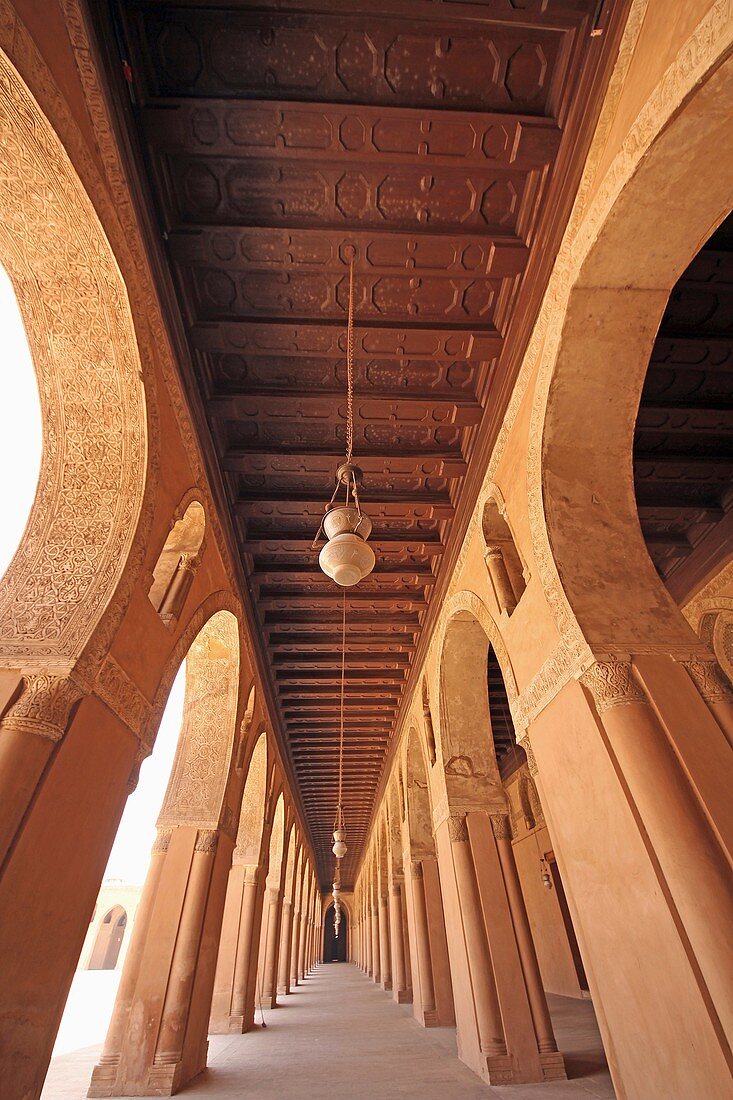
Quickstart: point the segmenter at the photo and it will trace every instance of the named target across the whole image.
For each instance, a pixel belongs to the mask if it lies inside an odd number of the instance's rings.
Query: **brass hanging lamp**
[[[375,555],[367,541],[372,529],[371,521],[361,508],[359,491],[363,476],[361,469],[353,462],[354,293],[354,267],[355,249],[350,245],[346,359],[347,373],[346,441],[345,461],[336,470],[336,485],[311,549],[316,549],[323,533],[327,540],[319,555],[319,564],[324,573],[342,587],[351,587],[366,577],[375,566]],[[345,501],[338,505],[337,499],[343,490]]]

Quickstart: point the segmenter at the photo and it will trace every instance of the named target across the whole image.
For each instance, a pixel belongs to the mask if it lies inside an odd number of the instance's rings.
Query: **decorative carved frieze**
[[[538,769],[532,746],[530,740],[528,733],[519,742],[526,755],[528,768],[531,776],[535,777],[538,773]]]
[[[23,676],[21,694],[6,712],[2,720],[2,728],[8,731],[31,733],[54,742],[60,741],[66,732],[74,708],[84,694],[83,690],[73,679],[63,676],[27,674]]]
[[[149,727],[152,710],[151,704],[146,698],[111,654],[108,654],[101,666],[93,685],[94,692],[138,738],[142,738]]]
[[[580,677],[580,682],[591,692],[599,715],[614,707],[646,702],[644,694],[634,677],[631,662],[620,660],[609,660],[595,663]]]

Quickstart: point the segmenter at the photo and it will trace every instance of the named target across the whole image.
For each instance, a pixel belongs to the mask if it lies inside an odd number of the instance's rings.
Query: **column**
[[[153,1067],[149,1076],[150,1084],[178,1085],[175,1071],[182,1059],[185,1030],[194,980],[209,886],[211,878],[218,838],[217,833],[200,833],[195,846],[184,907],[179,925],[162,1015]]]
[[[290,967],[290,984],[291,988],[299,985],[298,964],[298,957],[300,941],[302,915],[299,907],[294,914],[293,920]]]
[[[300,933],[299,956],[298,969],[299,979],[302,983],[305,977],[307,968],[306,955],[306,951],[308,927],[308,900],[306,897],[306,903],[303,910]],[[308,885],[308,894],[310,890],[310,885]]]
[[[733,925],[733,891],[730,868],[719,839],[670,742],[676,732],[672,727],[665,733],[629,662],[599,662],[584,674],[581,682],[590,690],[616,760],[661,869],[668,890],[706,986],[707,992],[721,1025],[733,1036],[733,941],[729,933]],[[640,658],[650,684],[659,682],[660,678],[654,661]],[[674,691],[674,662],[670,662],[669,688]],[[685,706],[685,697],[680,695],[679,706]],[[700,793],[705,776],[696,786]],[[733,760],[728,752],[729,767]]]
[[[290,964],[292,944],[292,903],[288,900],[284,900],[283,905],[280,940],[280,954],[278,984],[278,992],[284,994],[290,994]]]
[[[43,1084],[67,994],[85,938],[113,838],[140,761],[142,747],[137,734],[95,696],[86,694],[68,677],[24,674],[0,670],[0,959],[0,1017],[3,1021],[2,1093],[10,1097],[39,1095]],[[59,904],[63,909],[63,920],[59,922]]]
[[[551,1054],[557,1052],[557,1047],[528,918],[514,855],[510,822],[505,815],[492,816],[492,824],[514,927],[538,1048],[541,1054]]]
[[[151,900],[141,929],[128,953],[120,989],[103,1054],[93,1072],[88,1096],[171,1095],[206,1067],[207,1033],[216,964],[216,957],[234,841],[216,830],[199,830],[194,827],[178,826],[160,837],[161,862],[155,857],[145,889]]]
[[[466,949],[480,1049],[487,1055],[506,1055],[506,1046],[496,986],[481,909],[481,905],[469,842],[465,814],[451,816],[448,821],[448,830],[452,853]]]
[[[379,945],[379,927],[378,906],[374,903],[371,907],[371,925],[372,947],[372,977],[375,983],[379,983],[381,975],[381,963]]]
[[[167,849],[170,841],[170,831],[158,832],[152,851],[150,864],[132,931],[132,936],[125,960],[109,1026],[99,1061],[99,1066],[116,1066],[119,1062],[126,1025],[132,1003],[155,899]]]
[[[373,969],[372,944],[373,945],[371,925],[371,908],[367,900],[365,904],[365,926],[364,930],[365,940],[365,950],[366,954],[365,963],[365,972],[368,977],[372,977]]]
[[[279,888],[269,888],[267,894],[267,900],[268,910],[262,971],[262,1001],[272,1008],[277,1007],[277,975],[281,895]]]
[[[392,985],[392,976],[388,908],[388,899],[385,894],[379,898],[378,918],[379,926],[379,935],[381,970],[381,980],[382,988],[386,991],[391,991]]]
[[[401,884],[394,881],[390,889],[389,904],[389,922],[391,939],[392,979],[393,999],[398,1003],[407,1003],[407,994],[405,964],[404,937],[402,911]]]
[[[234,864],[230,871],[223,927],[215,981],[209,1030],[211,1034],[235,1032],[242,1033],[250,1029],[254,1021],[254,1012],[257,959],[255,947],[261,929],[263,892],[259,867],[255,865]]]
[[[516,608],[516,600],[504,557],[501,545],[487,546],[484,557],[500,611],[510,614]]]
[[[418,861],[410,861],[410,877],[414,915],[416,947],[420,993],[421,1016],[426,1025],[434,1020],[436,1010],[426,904],[424,889],[422,863]]]

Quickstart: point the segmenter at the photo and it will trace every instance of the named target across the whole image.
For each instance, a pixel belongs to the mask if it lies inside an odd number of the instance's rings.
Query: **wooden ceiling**
[[[643,533],[655,565],[674,597],[682,604],[733,552],[733,218],[731,214],[700,251],[673,289],[656,339],[646,378],[636,425],[634,445],[634,473],[636,496]]]
[[[355,457],[364,471],[363,503],[374,524],[375,572],[348,595],[348,665],[345,788],[349,851],[342,870],[344,884],[353,881],[411,663],[449,573],[559,243],[623,21],[624,2],[590,0],[392,0],[388,3],[286,0],[268,3],[113,0],[99,26],[128,83],[127,121],[161,234],[191,359],[190,390],[202,406],[252,594],[284,730],[324,883],[331,875],[330,837],[336,800],[341,591],[320,572],[311,545],[345,448],[345,329],[349,244],[356,248]]]

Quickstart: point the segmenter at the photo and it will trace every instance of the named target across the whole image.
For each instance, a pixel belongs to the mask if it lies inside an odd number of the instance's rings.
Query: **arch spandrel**
[[[633,428],[652,344],[672,286],[731,206],[728,128],[733,99],[731,60],[717,63],[731,41],[714,23],[712,10],[690,49],[682,50],[643,108],[582,220],[571,219],[563,251],[539,319],[544,332],[533,411],[529,461],[530,515],[534,548],[546,594],[562,636],[565,656],[557,655],[554,662],[565,678],[580,671],[598,652],[657,650],[664,631],[664,652],[686,655],[700,649],[651,564],[638,519],[631,467]]]
[[[430,793],[428,779],[426,751],[416,727],[412,726],[408,733],[405,762],[404,777],[406,792],[406,840],[409,844],[409,858],[414,859],[430,858],[435,856]]]
[[[267,735],[262,732],[255,746],[250,759],[244,790],[233,860],[238,863],[256,865],[260,863],[266,804],[267,774]]]
[[[0,52],[0,128],[3,134],[3,185],[0,189],[0,258],[16,291],[38,380],[43,424],[43,448],[39,486],[23,540],[0,586],[0,651],[5,662],[66,671],[78,660],[116,591],[125,570],[139,520],[147,472],[147,423],[139,354],[125,286],[109,244],[92,205],[60,141],[6,56]]]
[[[187,658],[183,724],[173,770],[158,822],[159,828],[183,825],[216,828],[218,824],[231,761],[237,718],[239,671],[239,627],[236,617],[227,611],[221,611],[212,616],[199,632],[191,645]]]
[[[441,747],[446,808],[504,809],[506,800],[499,773],[492,739],[487,680],[487,660],[491,640],[482,624],[469,610],[456,611],[446,624],[440,657]]]

